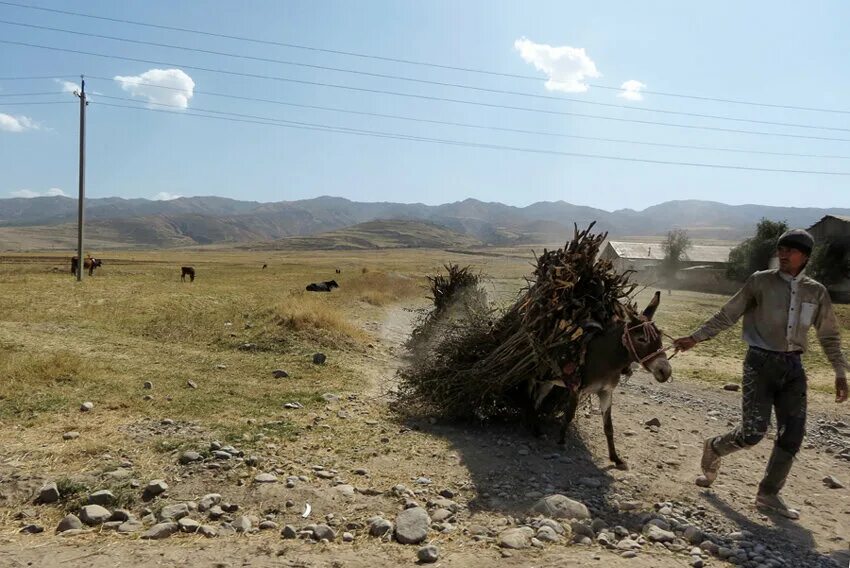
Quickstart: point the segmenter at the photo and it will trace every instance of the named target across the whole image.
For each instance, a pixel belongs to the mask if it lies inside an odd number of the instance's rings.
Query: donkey
[[[603,427],[607,442],[609,458],[618,469],[627,470],[628,464],[619,457],[615,448],[612,418],[613,391],[618,385],[622,375],[631,375],[631,364],[639,364],[659,382],[666,382],[671,379],[672,369],[662,345],[661,334],[652,319],[660,303],[661,293],[657,291],[640,318],[632,316],[629,321],[614,321],[606,328],[592,321],[587,327],[596,330],[587,342],[584,366],[580,377],[574,377],[575,363],[569,362],[563,367],[564,374],[559,380],[544,382],[532,380],[529,385],[529,415],[536,436],[540,434],[540,425],[537,416],[541,409],[564,408],[564,415],[558,444],[565,444],[567,428],[574,418],[580,399],[586,395],[597,395],[603,418]]]
[[[92,276],[95,269],[102,266],[102,261],[89,256],[84,259],[83,266],[84,269],[88,270],[89,276]],[[75,256],[71,258],[71,273],[76,275],[78,268],[79,262],[79,258]]]
[[[186,277],[189,276],[190,282],[194,282],[195,276],[195,269],[190,266],[181,266],[181,281],[185,282]]]

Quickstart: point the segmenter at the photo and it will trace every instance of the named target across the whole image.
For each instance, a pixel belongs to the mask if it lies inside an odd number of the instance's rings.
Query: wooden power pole
[[[84,246],[83,242],[84,238],[84,207],[85,185],[85,121],[87,101],[86,98],[84,77],[81,75],[81,87],[79,92],[75,93],[80,98],[80,119],[79,142],[79,186],[78,209],[78,231],[77,254],[78,261],[77,266],[77,281],[81,281],[84,273],[84,258],[83,254]]]

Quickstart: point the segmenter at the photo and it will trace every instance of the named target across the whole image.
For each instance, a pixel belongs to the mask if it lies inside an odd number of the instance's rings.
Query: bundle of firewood
[[[500,315],[485,312],[471,313],[444,326],[426,359],[419,358],[400,371],[399,394],[405,407],[453,418],[484,418],[504,414],[513,414],[525,404],[525,389],[529,380],[580,380],[590,321],[604,325],[616,318],[625,318],[636,309],[628,298],[636,286],[629,283],[629,275],[615,272],[610,261],[596,259],[607,234],[592,234],[592,223],[585,231],[575,231],[574,238],[562,248],[544,253],[537,258],[534,273],[514,304]]]

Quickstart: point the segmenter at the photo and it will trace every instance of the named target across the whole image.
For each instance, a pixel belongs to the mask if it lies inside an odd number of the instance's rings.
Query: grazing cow
[[[607,327],[597,323],[587,326],[595,329],[588,343],[583,372],[577,377],[574,363],[565,364],[563,377],[555,381],[545,382],[530,380],[528,386],[528,417],[536,434],[540,435],[540,424],[535,415],[542,408],[556,406],[564,409],[564,416],[561,428],[559,443],[564,445],[568,425],[573,419],[582,395],[597,395],[603,418],[603,428],[608,447],[609,457],[618,469],[628,469],[626,462],[619,457],[615,448],[612,418],[612,397],[622,374],[629,374],[631,364],[639,364],[659,382],[669,381],[672,374],[672,369],[662,344],[662,333],[651,320],[660,304],[661,292],[656,292],[652,300],[640,317],[629,321],[611,322]]]
[[[338,288],[339,286],[335,279],[330,281],[319,283],[313,283],[309,284],[306,288],[307,291],[316,292],[330,292],[334,288]]]
[[[264,263],[262,267],[263,271],[264,270],[267,268],[267,264]]]
[[[341,274],[341,271],[338,267],[335,272],[337,273],[335,274]]]
[[[103,263],[101,260],[90,257],[86,257],[83,264],[83,268],[88,270],[89,276],[92,276],[95,268],[101,267]],[[73,256],[71,260],[71,274],[77,274],[79,260],[77,256]]]
[[[194,282],[195,276],[195,269],[190,266],[182,266],[181,269],[181,281],[185,281],[186,276],[189,276],[190,282]]]

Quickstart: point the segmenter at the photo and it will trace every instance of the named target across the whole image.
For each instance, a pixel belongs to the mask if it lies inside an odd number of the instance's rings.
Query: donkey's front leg
[[[568,398],[563,421],[559,439],[559,445],[565,445],[567,429],[574,418],[578,406],[579,398],[579,394],[576,390],[571,390],[568,396]]]
[[[614,432],[612,418],[612,408],[610,404],[603,414],[603,425],[608,447],[609,455],[609,459],[614,462],[617,469],[624,470],[628,470],[629,468],[626,462],[621,459],[617,454],[614,443]]]

